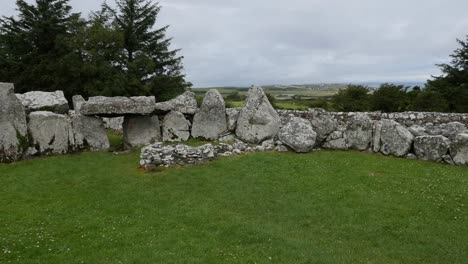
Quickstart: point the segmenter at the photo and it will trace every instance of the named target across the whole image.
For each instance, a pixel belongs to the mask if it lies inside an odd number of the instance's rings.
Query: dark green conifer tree
[[[63,90],[70,96],[80,85],[78,81],[70,82],[76,74],[73,70],[76,62],[64,58],[71,52],[64,43],[67,38],[72,37],[76,30],[83,22],[78,13],[71,13],[71,7],[66,0],[36,0],[35,4],[30,4],[23,0],[17,0],[16,4],[19,15],[15,17],[4,17],[0,19],[0,80],[15,83],[18,92],[24,92],[34,90],[42,90],[46,91]]]
[[[122,71],[126,72],[126,80],[125,87],[128,94],[136,95],[149,94],[157,96],[158,100],[162,100],[170,98],[181,93],[192,86],[186,81],[183,72],[182,61],[183,57],[178,55],[179,50],[171,50],[170,46],[171,42],[171,38],[166,37],[167,26],[160,28],[155,28],[160,9],[159,5],[147,0],[117,0],[117,10],[111,9],[114,14],[114,22],[117,28],[122,32],[124,41],[124,62],[121,66]]]

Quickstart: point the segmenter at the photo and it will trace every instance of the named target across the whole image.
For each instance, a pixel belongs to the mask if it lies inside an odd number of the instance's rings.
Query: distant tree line
[[[441,69],[443,75],[434,77],[428,81],[423,89],[419,87],[406,87],[402,85],[386,84],[382,84],[379,88],[374,90],[362,85],[350,85],[333,97],[330,103],[325,102],[323,107],[338,111],[377,111],[390,112],[413,111],[453,112],[468,113],[468,35],[465,41],[461,40],[457,40],[461,47],[455,50],[451,56],[452,61],[448,64],[444,64],[438,65]]]
[[[170,50],[171,38],[166,37],[167,26],[157,28],[156,24],[160,6],[149,0],[117,0],[115,9],[104,3],[101,9],[92,13],[89,18],[84,18],[78,13],[73,13],[68,0],[36,0],[33,5],[23,0],[16,0],[18,16],[0,18],[0,81],[15,83],[17,91],[21,93],[34,90],[50,91],[63,90],[68,98],[76,94],[81,94],[85,97],[99,95],[111,96],[154,95],[161,99],[167,99],[179,94],[191,86],[191,83],[187,82],[183,73],[182,57],[178,55],[179,50]]]

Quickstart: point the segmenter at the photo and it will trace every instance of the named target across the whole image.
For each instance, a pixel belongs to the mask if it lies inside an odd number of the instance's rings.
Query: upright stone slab
[[[80,95],[76,95],[72,97],[73,109],[77,115],[81,114],[80,112],[82,105],[86,102],[84,98]]]
[[[280,129],[279,136],[279,140],[297,152],[304,153],[312,151],[313,148],[316,142],[317,134],[313,129],[311,124],[308,120],[296,117],[292,117],[287,124]]]
[[[359,150],[365,150],[369,148],[371,143],[373,128],[373,124],[371,120],[366,113],[357,113],[349,119],[347,125],[346,129],[345,134],[349,148]]]
[[[160,124],[158,116],[154,115],[154,116],[124,116],[123,128],[124,144],[126,148],[133,148],[150,144],[163,140],[162,139]]]
[[[385,119],[381,121],[380,142],[380,152],[386,155],[392,155],[400,157],[406,156],[409,152],[413,143],[414,137],[405,127],[396,122],[392,120]],[[377,134],[375,139],[374,137],[374,143],[379,140]]]
[[[0,83],[0,162],[13,162],[19,160],[21,157],[23,152],[27,146],[27,125],[25,109],[14,93],[14,85],[10,83]]]
[[[181,112],[171,111],[164,117],[163,122],[162,128],[163,134],[163,141],[170,142],[176,142],[185,141],[189,139],[190,135],[190,123]]]
[[[194,115],[198,110],[197,102],[195,93],[188,91],[186,91],[186,92],[169,101],[157,103],[155,107],[157,111],[165,112],[176,111],[185,114]]]
[[[74,139],[74,149],[77,150],[104,151],[109,150],[110,146],[109,140],[107,134],[104,124],[101,118],[79,115],[74,115],[72,118],[72,124]]]
[[[468,166],[468,133],[461,133],[456,136],[450,147],[450,154],[455,164],[461,166]]]
[[[440,136],[419,136],[415,138],[414,143],[414,150],[416,155],[418,159],[432,161],[439,162],[443,160],[445,155],[447,155],[450,144],[450,141],[446,137],[438,135]]]
[[[68,102],[65,97],[63,91],[48,92],[38,91],[33,91],[22,94],[18,94],[16,95],[26,109],[27,112],[38,111],[48,111],[61,114],[65,114],[69,111],[69,107]]]
[[[220,134],[227,131],[226,109],[224,100],[222,96],[218,90],[212,89],[207,92],[204,99],[199,112],[195,114],[192,127],[192,137],[197,138],[202,138],[210,140],[215,140],[219,138]]]
[[[267,139],[271,139],[277,135],[279,131],[281,122],[280,117],[270,103],[262,88],[258,87],[252,87],[249,91],[245,104],[240,113],[237,123],[236,134],[240,139],[249,143],[257,144]]]
[[[81,105],[80,114],[85,115],[94,115],[107,117],[111,117],[127,115],[148,115],[154,112],[155,109],[156,101],[154,96],[144,97],[146,96],[132,97],[108,97],[99,96],[88,98],[90,99]]]
[[[236,130],[237,126],[237,121],[240,113],[239,109],[232,108],[228,108],[227,110],[226,108],[226,117],[228,130],[231,132],[233,132]]]
[[[29,114],[28,130],[31,137],[34,148],[42,155],[55,155],[68,153],[69,147],[74,145],[74,139],[71,121],[64,115],[43,111],[37,111]]]

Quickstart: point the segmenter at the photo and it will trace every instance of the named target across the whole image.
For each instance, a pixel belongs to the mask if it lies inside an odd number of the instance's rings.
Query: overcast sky
[[[187,77],[196,87],[213,86],[242,86],[254,84],[286,84],[336,82],[371,82],[424,81],[432,75],[440,74],[435,64],[448,61],[448,55],[457,47],[456,38],[464,38],[468,33],[468,0],[289,0],[285,1],[273,0],[159,0],[163,8],[158,22],[160,26],[170,24],[168,36],[173,37],[173,47],[182,49]],[[100,6],[100,0],[71,0],[72,7],[86,15]],[[0,13],[6,15],[15,14],[15,0],[0,0]]]

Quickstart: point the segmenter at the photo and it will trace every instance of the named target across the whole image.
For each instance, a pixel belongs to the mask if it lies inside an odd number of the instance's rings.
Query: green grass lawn
[[[117,155],[110,153],[88,153],[58,157],[43,158],[0,166],[0,263],[468,263],[468,169],[432,163],[385,157],[363,153],[322,151],[303,155],[288,153],[260,153],[221,159],[202,166],[168,169],[155,173],[146,173],[138,168],[138,152]]]

